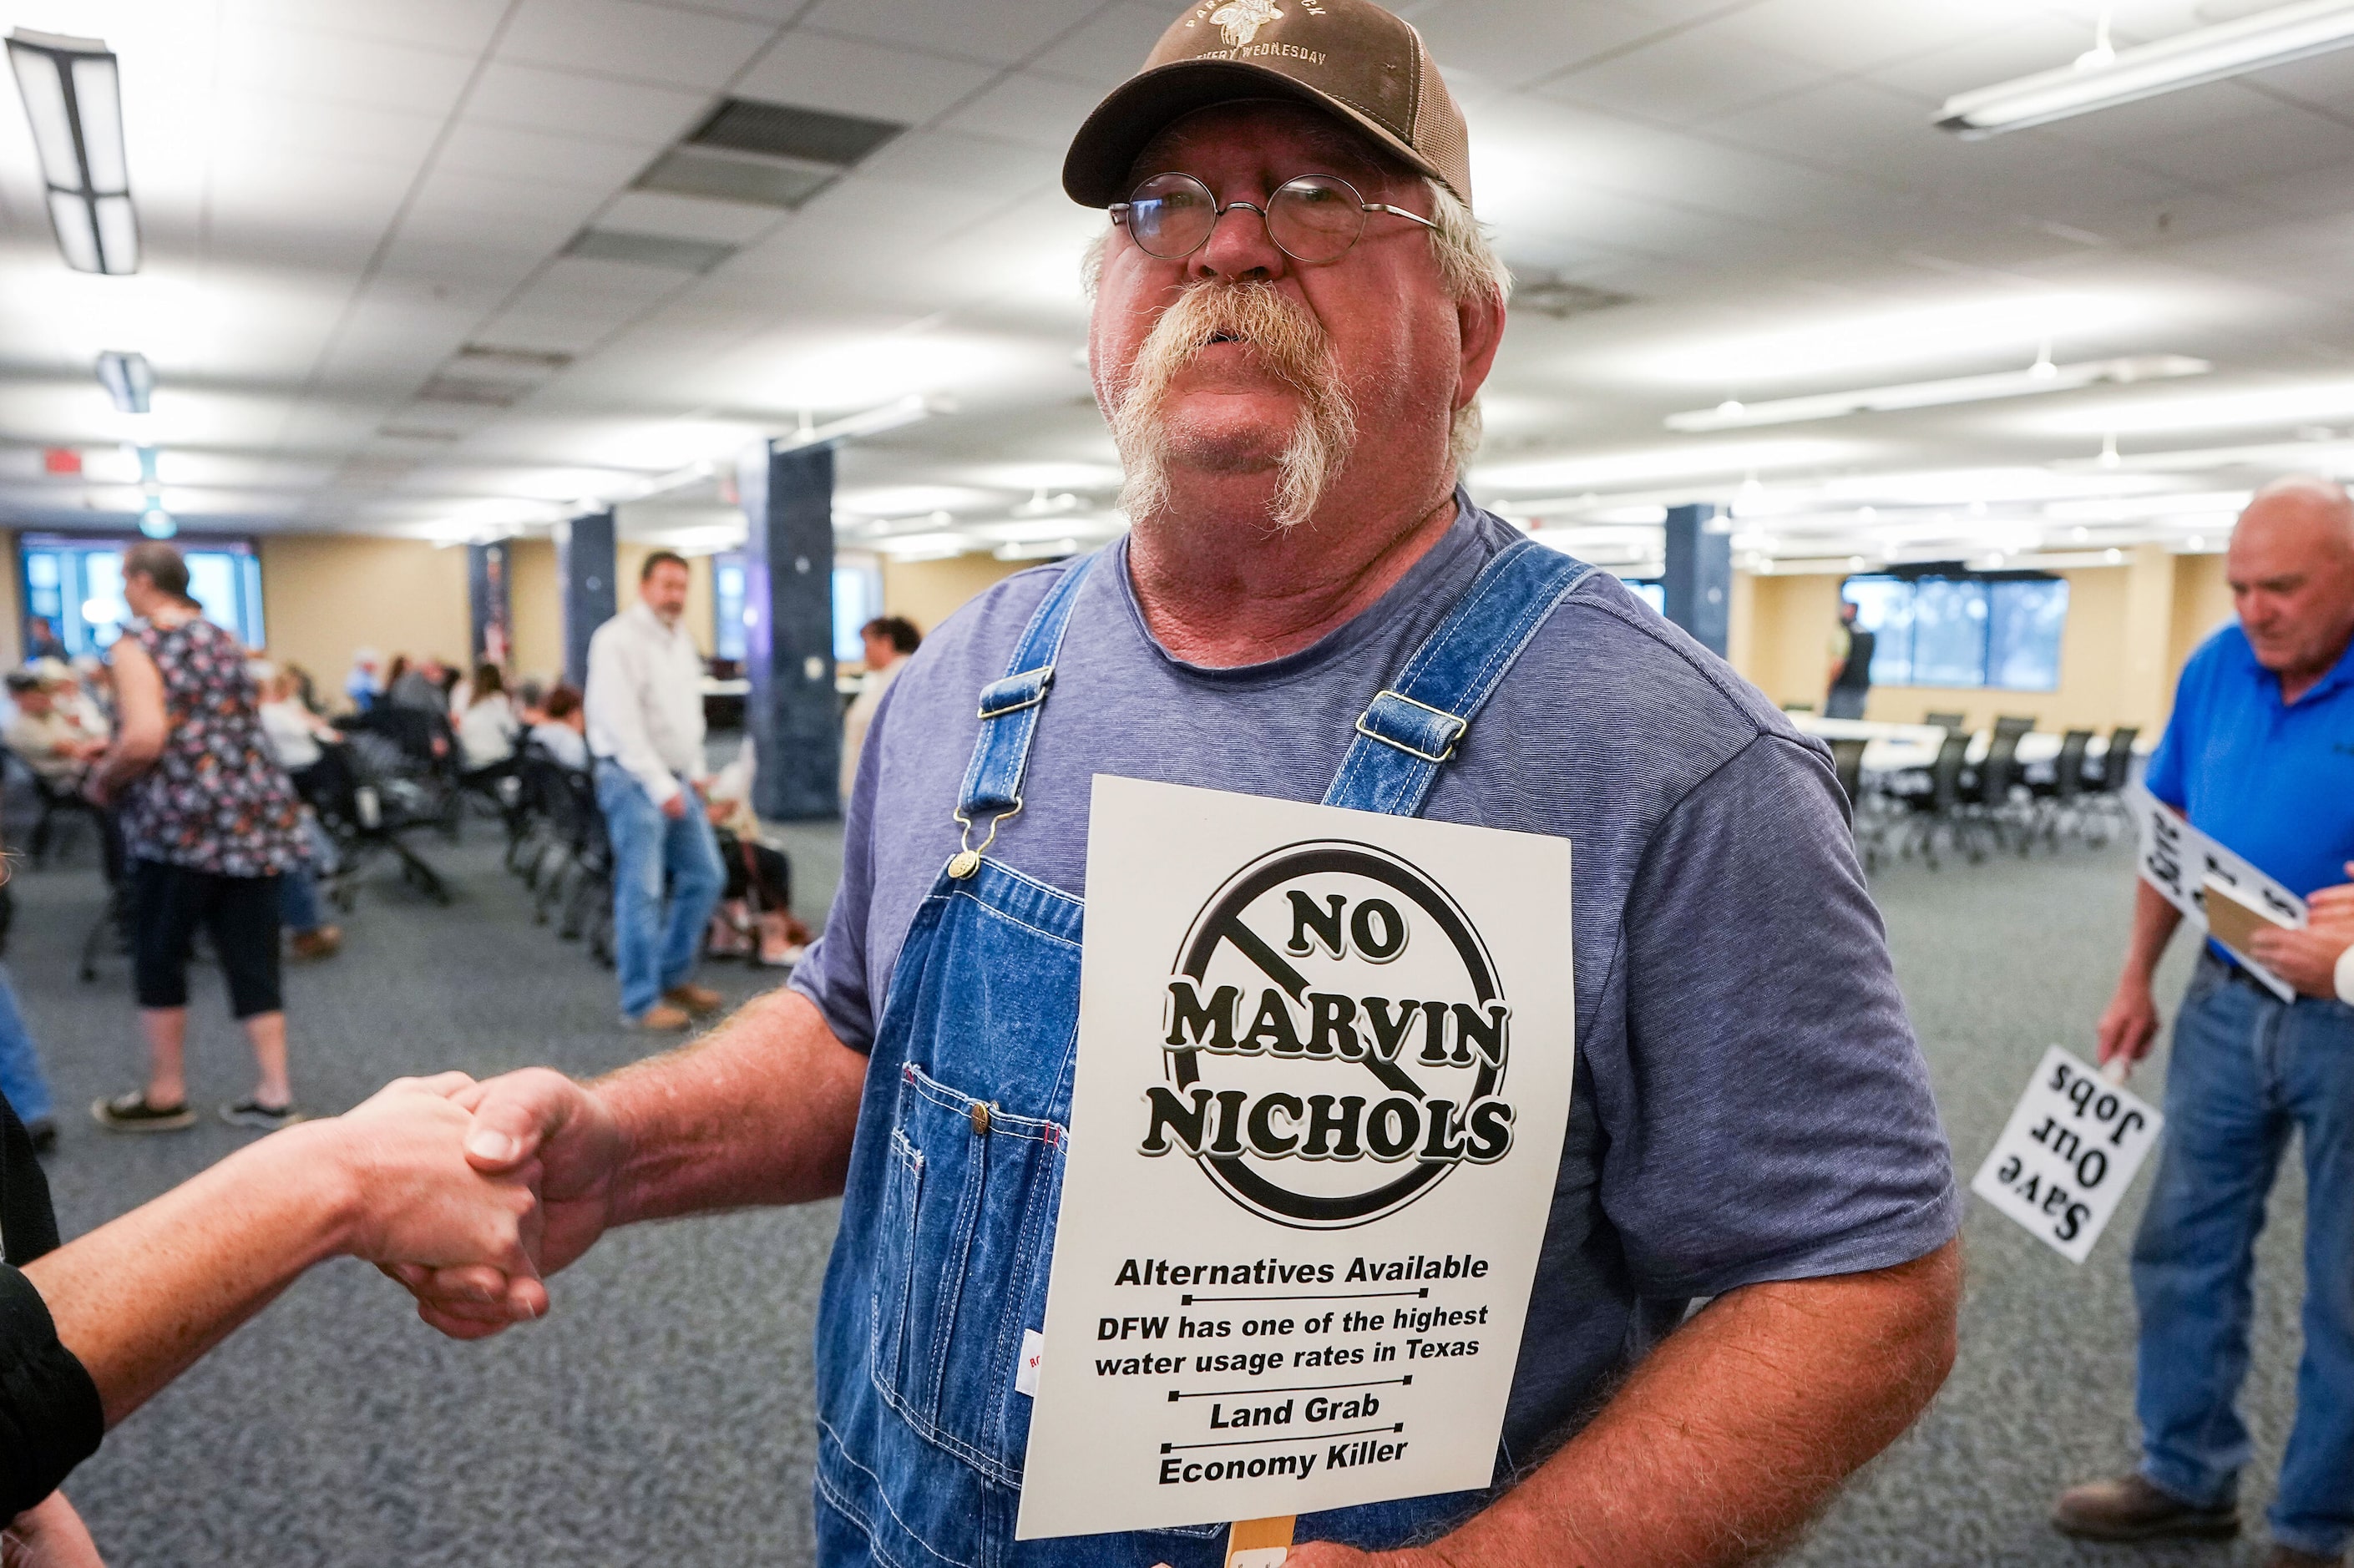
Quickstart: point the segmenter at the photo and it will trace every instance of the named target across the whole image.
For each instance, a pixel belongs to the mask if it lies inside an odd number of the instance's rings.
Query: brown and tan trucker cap
[[[1415,27],[1368,0],[1194,0],[1163,35],[1141,69],[1106,98],[1081,126],[1066,155],[1063,177],[1066,193],[1083,205],[1103,207],[1126,197],[1129,170],[1151,137],[1178,117],[1217,102],[1260,98],[1288,98],[1328,110],[1354,123],[1382,147],[1447,186],[1469,207],[1471,200],[1467,124]]]

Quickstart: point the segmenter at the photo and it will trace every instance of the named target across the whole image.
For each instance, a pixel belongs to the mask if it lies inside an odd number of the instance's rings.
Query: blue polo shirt
[[[2144,779],[2152,795],[2182,811],[2192,825],[2232,850],[2300,895],[2349,880],[2344,865],[2354,857],[2354,648],[2293,705],[2284,705],[2278,677],[2259,664],[2243,630],[2235,621],[2211,637],[2192,656],[2182,673],[2168,725]]]

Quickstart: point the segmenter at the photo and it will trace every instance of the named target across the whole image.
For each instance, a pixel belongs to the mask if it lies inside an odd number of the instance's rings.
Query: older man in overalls
[[[1001,582],[927,640],[875,720],[847,818],[844,877],[824,936],[790,983],[691,1050],[580,1086],[547,1071],[498,1079],[479,1097],[477,1162],[546,1161],[549,1270],[568,1264],[610,1225],[736,1205],[845,1198],[817,1330],[819,1554],[824,1563],[1213,1565],[1219,1525],[1017,1542],[1030,1400],[1015,1379],[1024,1332],[1041,1325],[1073,1089],[1090,781],[1102,773],[1561,836],[1574,842],[1576,1033],[1574,1104],[1492,1482],[1480,1489],[1303,1516],[1295,1557],[1312,1566],[1370,1552],[1447,1563],[1732,1563],[1786,1538],[1925,1404],[1953,1354],[1958,1204],[1946,1150],[1826,757],[1744,683],[1623,587],[1477,509],[1457,483],[1503,323],[1504,275],[1472,219],[1466,126],[1413,28],[1363,0],[1193,5],[1077,133],[1065,187],[1110,217],[1093,267],[1092,373],[1127,468],[1130,534],[1100,551]],[[459,1336],[487,1334],[543,1303],[537,1282],[410,1272],[429,1319]]]

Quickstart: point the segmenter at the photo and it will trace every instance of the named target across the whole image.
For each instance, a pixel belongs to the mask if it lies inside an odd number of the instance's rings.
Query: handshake
[[[545,1275],[578,1258],[611,1222],[622,1134],[598,1096],[552,1070],[535,1069],[481,1083],[460,1072],[396,1082],[343,1117],[294,1126],[249,1146],[171,1192],[85,1235],[0,1273],[0,1320],[15,1337],[40,1320],[23,1299],[28,1285],[54,1328],[54,1340],[0,1345],[0,1564],[11,1568],[85,1568],[100,1561],[57,1483],[111,1429],[317,1263],[342,1255],[371,1261],[410,1290],[426,1322],[458,1339],[480,1339],[548,1310]]]

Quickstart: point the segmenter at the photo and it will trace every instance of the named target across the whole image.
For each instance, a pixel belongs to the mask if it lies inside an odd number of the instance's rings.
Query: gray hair
[[[1500,310],[1509,301],[1513,283],[1512,274],[1468,207],[1440,181],[1426,178],[1423,182],[1430,198],[1435,227],[1429,233],[1434,256],[1449,298],[1460,303],[1490,298]],[[1449,458],[1458,476],[1481,442],[1484,420],[1476,397],[1452,416],[1449,435]],[[1089,244],[1080,261],[1081,281],[1086,297],[1092,302],[1098,291],[1104,258],[1111,230],[1106,226]]]

